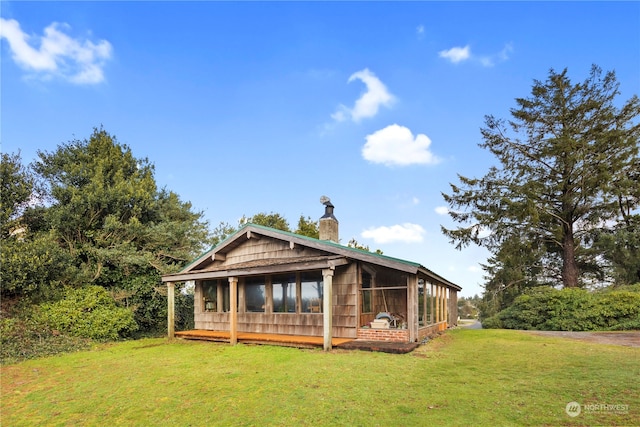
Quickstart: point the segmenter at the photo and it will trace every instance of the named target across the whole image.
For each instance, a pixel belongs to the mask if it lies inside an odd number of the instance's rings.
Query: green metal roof
[[[287,236],[299,238],[310,241],[319,242],[328,246],[350,251],[359,254],[365,254],[379,258],[402,263],[416,267],[422,266],[421,264],[397,258],[391,257],[381,254],[351,247],[343,245],[342,244],[327,240],[322,240],[298,234],[251,223],[247,223],[237,232],[239,232],[247,226],[249,225],[266,230],[279,233]]]

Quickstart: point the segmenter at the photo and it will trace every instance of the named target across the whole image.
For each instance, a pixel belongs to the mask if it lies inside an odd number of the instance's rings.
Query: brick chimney
[[[334,205],[331,203],[329,197],[323,196],[320,200],[325,206],[325,211],[324,215],[320,218],[319,223],[319,239],[332,241],[339,244],[338,221],[333,213],[334,209]]]

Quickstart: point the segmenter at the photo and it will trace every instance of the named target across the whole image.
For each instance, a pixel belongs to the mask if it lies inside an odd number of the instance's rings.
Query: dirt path
[[[536,335],[556,337],[574,339],[602,344],[606,344],[636,347],[640,347],[640,331],[601,332],[576,332],[554,331],[523,331],[523,332]]]

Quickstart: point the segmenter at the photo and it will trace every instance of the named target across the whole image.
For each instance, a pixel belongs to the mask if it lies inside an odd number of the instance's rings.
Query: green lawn
[[[30,361],[2,367],[1,422],[3,426],[62,425],[163,425],[186,426],[228,425],[279,425],[411,426],[440,425],[464,426],[573,425],[640,425],[640,349],[586,343],[501,330],[454,330],[405,355],[336,350],[329,352],[269,346],[230,345],[217,343],[152,339],[105,345],[90,351]],[[576,418],[569,417],[564,408],[572,400],[586,406]],[[619,405],[614,408],[593,405]]]

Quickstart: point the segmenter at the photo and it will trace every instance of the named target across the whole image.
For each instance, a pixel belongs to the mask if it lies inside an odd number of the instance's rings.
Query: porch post
[[[450,289],[450,309],[452,322],[453,326],[458,326],[458,319],[459,313],[458,315],[457,295],[457,291],[452,289]]]
[[[175,282],[167,282],[167,309],[168,331],[168,338],[173,339],[175,335]]]
[[[322,271],[323,275],[323,326],[324,350],[327,351],[331,350],[332,346],[332,282],[334,271],[333,267]]]
[[[237,345],[237,291],[238,277],[229,277],[230,289],[230,345]]]
[[[450,326],[449,325],[449,305],[448,288],[444,288],[444,299],[443,303],[444,307],[443,306],[444,312],[444,319],[446,323],[446,327]]]
[[[429,283],[429,289],[430,287],[429,296],[429,303],[430,307],[429,314],[429,324],[433,324],[436,323],[435,320],[434,308],[435,306],[435,294],[434,290],[435,290],[433,283]]]
[[[407,327],[409,331],[409,341],[413,342],[417,341],[418,337],[418,297],[417,286],[418,280],[417,276],[407,276]]]
[[[441,319],[440,316],[441,301],[441,297],[440,292],[441,292],[440,287],[439,285],[436,285],[436,293],[435,291],[436,296],[435,300],[436,306],[435,315],[436,323],[439,323]]]

